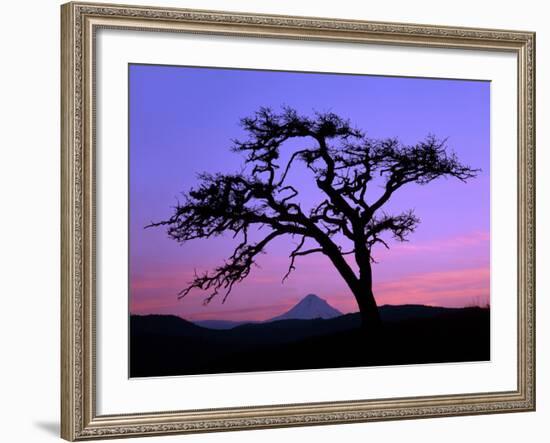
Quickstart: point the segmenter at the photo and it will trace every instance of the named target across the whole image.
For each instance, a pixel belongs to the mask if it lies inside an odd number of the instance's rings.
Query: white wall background
[[[59,430],[59,81],[59,0],[28,0],[3,4],[0,31],[0,246],[0,297],[4,307],[0,315],[0,404],[1,422],[0,439],[4,442],[39,442],[56,441]],[[538,411],[532,413],[300,428],[153,438],[139,441],[155,442],[183,440],[191,443],[277,441],[365,441],[450,442],[479,441],[483,438],[501,442],[547,442],[550,416],[550,354],[550,323],[545,321],[545,313],[550,312],[550,301],[546,296],[550,288],[550,278],[543,265],[550,262],[550,232],[544,228],[550,223],[550,202],[544,190],[550,190],[550,174],[544,174],[550,166],[550,128],[543,123],[550,118],[550,32],[545,2],[530,0],[520,2],[463,0],[458,2],[390,0],[383,2],[280,0],[247,1],[197,0],[127,0],[131,3],[169,6],[360,19],[530,30],[537,32],[538,194],[538,307],[537,341]]]

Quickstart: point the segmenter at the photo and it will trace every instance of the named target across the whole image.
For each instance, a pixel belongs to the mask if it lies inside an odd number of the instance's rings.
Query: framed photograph
[[[62,5],[62,438],[73,440],[527,411],[535,410],[535,35],[530,32],[81,3]]]

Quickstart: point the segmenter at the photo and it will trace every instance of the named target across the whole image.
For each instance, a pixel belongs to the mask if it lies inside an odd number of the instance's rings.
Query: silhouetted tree
[[[245,169],[239,174],[200,174],[198,186],[185,193],[184,201],[176,206],[172,217],[148,226],[167,226],[168,236],[180,242],[215,237],[229,232],[241,240],[225,263],[210,272],[195,275],[194,280],[178,294],[182,298],[194,289],[209,291],[206,304],[222,291],[224,302],[234,285],[248,276],[256,259],[274,239],[285,235],[299,239],[289,256],[290,264],[284,279],[295,269],[295,261],[298,257],[316,253],[324,254],[343,278],[356,300],[364,328],[369,334],[380,327],[380,319],[372,287],[373,247],[378,244],[390,248],[383,235],[388,235],[399,241],[405,241],[408,234],[414,231],[419,221],[412,210],[394,216],[381,210],[398,189],[409,183],[424,185],[440,177],[449,176],[465,181],[475,176],[478,171],[460,163],[455,154],[447,151],[446,141],[430,136],[415,145],[405,145],[392,138],[380,140],[372,139],[333,113],[318,113],[312,118],[300,115],[292,108],[284,108],[280,114],[268,108],[261,108],[251,117],[242,119],[240,123],[249,136],[246,141],[234,141],[233,151],[245,154]],[[289,176],[299,161],[308,169],[322,197],[311,208],[305,209],[299,200],[299,185],[290,183]],[[251,241],[249,231],[264,232],[268,232],[258,241]],[[301,148],[290,148],[297,143],[284,143],[292,139],[302,139]],[[346,254],[354,257],[354,265],[345,259]],[[307,180],[307,175],[302,175],[300,180]]]

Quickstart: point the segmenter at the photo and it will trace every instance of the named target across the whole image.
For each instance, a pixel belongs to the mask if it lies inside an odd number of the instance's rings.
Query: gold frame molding
[[[61,284],[61,436],[70,441],[104,438],[267,428],[511,412],[535,410],[535,34],[531,32],[387,23],[227,12],[72,2],[61,6],[61,68],[62,86],[61,109],[62,170],[61,183],[61,263],[62,267]],[[179,411],[163,411],[140,414],[97,415],[95,405],[95,255],[94,86],[94,35],[98,28],[196,33],[279,38],[471,49],[512,52],[517,55],[518,65],[518,378],[516,391],[403,398]]]

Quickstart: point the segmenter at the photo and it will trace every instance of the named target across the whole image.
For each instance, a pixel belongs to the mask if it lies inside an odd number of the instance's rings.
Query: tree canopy
[[[399,189],[410,183],[425,185],[441,177],[453,177],[464,182],[476,176],[478,170],[461,163],[455,154],[448,149],[446,140],[430,135],[416,144],[406,145],[395,138],[373,139],[334,113],[317,113],[310,117],[302,115],[292,108],[284,108],[278,113],[268,108],[260,108],[255,114],[240,121],[248,136],[246,140],[234,140],[232,150],[244,155],[244,171],[235,174],[201,173],[197,185],[185,193],[183,201],[176,206],[170,218],[148,225],[166,227],[169,237],[179,242],[210,238],[227,234],[239,239],[230,257],[222,264],[210,272],[199,274],[178,294],[182,298],[194,289],[207,291],[206,304],[222,291],[224,302],[235,285],[249,275],[257,258],[274,239],[283,236],[297,237],[298,241],[290,253],[287,277],[295,268],[295,261],[298,257],[316,253],[326,255],[355,294],[367,274],[370,279],[371,250],[377,243],[389,249],[387,237],[404,242],[420,221],[411,209],[395,215],[384,212],[384,206]],[[289,182],[289,173],[301,163],[310,173],[301,180],[313,180],[322,197],[306,210],[299,202],[300,186]],[[265,233],[261,239],[252,241],[250,231],[257,228]],[[355,271],[344,258],[353,254],[359,270]],[[292,149],[287,141],[298,139],[301,147]],[[345,238],[351,246],[346,251],[338,238]],[[383,184],[374,197],[374,182]]]

